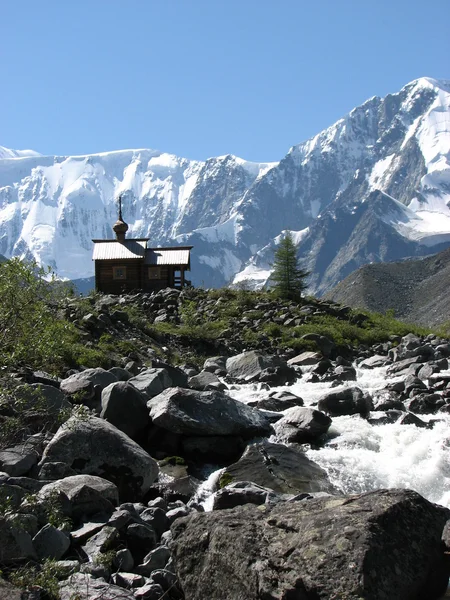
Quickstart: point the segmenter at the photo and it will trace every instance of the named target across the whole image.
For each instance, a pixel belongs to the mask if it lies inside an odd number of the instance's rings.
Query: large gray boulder
[[[170,388],[148,402],[152,422],[160,428],[164,429],[176,434],[191,436],[241,436],[246,438],[270,434],[271,428],[266,419],[258,410],[251,408],[219,391],[207,391],[203,392],[181,388]]]
[[[367,395],[365,395],[361,389],[357,387],[349,387],[337,391],[328,393],[318,400],[318,409],[333,417],[345,415],[359,414],[365,418],[373,408],[372,399]]]
[[[76,573],[71,576],[67,580],[60,582],[59,587],[60,596],[61,600],[73,600],[75,597],[78,600],[136,600],[132,591],[112,584],[106,583],[104,579],[95,578],[88,574],[80,573]]]
[[[331,424],[331,418],[326,415],[322,412],[311,408],[303,407],[293,407],[284,411],[284,416],[273,425],[277,440],[284,443],[299,443],[299,444],[311,442],[316,440],[327,432]]]
[[[144,394],[148,398],[152,398],[173,385],[172,381],[166,369],[162,368],[150,368],[143,371],[134,377],[128,380],[131,385]]]
[[[146,405],[147,397],[129,382],[120,381],[111,384],[103,390],[101,399],[102,409],[100,417],[106,420],[122,431],[134,440],[147,426],[149,422],[148,410]]]
[[[90,417],[84,420],[72,416],[58,431],[46,448],[42,458],[41,465],[47,462],[64,462],[68,464],[78,473],[97,475],[115,483],[118,487],[121,500],[129,500],[133,501],[141,498],[148,490],[157,477],[158,473],[158,467],[155,460],[128,436],[104,420],[96,417]]]
[[[22,562],[26,559],[31,559],[36,560],[37,556],[33,545],[31,536],[19,525],[17,526],[3,517],[0,517],[0,564],[8,564]]]
[[[33,544],[39,559],[43,560],[47,558],[57,560],[61,559],[70,546],[70,539],[67,533],[64,532],[50,524],[46,524],[33,538]]]
[[[102,512],[113,512],[113,507],[119,505],[119,494],[117,486],[113,483],[100,477],[91,475],[81,474],[80,475],[70,476],[50,483],[44,486],[38,493],[38,498],[46,498],[52,495],[55,491],[62,492],[68,497],[72,505],[72,510],[75,517],[83,515],[90,515]]]
[[[293,494],[319,492],[333,492],[334,490],[328,479],[326,472],[298,449],[279,444],[275,444],[266,441],[248,446],[241,458],[235,463],[227,467],[223,476],[223,480],[234,481],[249,481],[278,493],[284,493]]]
[[[102,390],[112,383],[117,381],[118,379],[113,373],[101,368],[90,368],[78,373],[76,373],[65,379],[61,382],[60,387],[61,391],[69,395],[73,395],[79,393],[83,394],[89,386],[98,387]]]
[[[240,354],[227,359],[226,364],[226,368],[228,376],[237,381],[249,381],[258,378],[265,369],[282,366],[286,366],[285,362],[277,356],[265,355],[257,351],[252,350]]]
[[[446,590],[450,569],[441,540],[441,534],[450,512],[427,501],[415,492],[407,490],[381,490],[357,496],[317,498],[298,502],[277,504],[273,507],[256,507],[249,505],[228,510],[194,514],[176,521],[172,527],[173,540],[172,547],[178,576],[186,598],[190,600],[224,600],[309,599],[386,600],[437,600]]]

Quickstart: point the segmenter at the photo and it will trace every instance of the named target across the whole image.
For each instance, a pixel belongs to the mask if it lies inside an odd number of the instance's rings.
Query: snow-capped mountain
[[[0,254],[24,256],[52,266],[59,276],[74,279],[93,275],[91,238],[112,237],[111,226],[117,215],[115,200],[122,193],[124,217],[130,226],[128,236],[149,236],[152,244],[193,243],[192,282],[213,287],[246,279],[263,283],[269,274],[274,248],[284,229],[294,231],[303,263],[311,272],[311,291],[321,294],[362,264],[436,252],[450,243],[450,83],[424,78],[409,83],[398,93],[382,98],[374,97],[313,138],[290,149],[280,163],[252,163],[230,155],[199,162],[151,150],[129,150],[74,157],[41,156],[31,151],[16,151],[0,148]]]

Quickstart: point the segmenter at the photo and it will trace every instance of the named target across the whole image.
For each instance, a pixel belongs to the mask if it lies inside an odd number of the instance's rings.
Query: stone
[[[124,368],[116,366],[115,366],[108,370],[111,373],[116,377],[118,381],[127,381],[134,375]]]
[[[218,371],[221,372],[226,373],[226,364],[227,358],[224,356],[217,356],[206,359],[203,365],[203,370],[215,373]]]
[[[8,582],[0,578],[0,600],[24,600],[23,594],[22,590],[12,585]]]
[[[284,411],[284,416],[273,425],[277,441],[284,443],[297,443],[301,444],[315,441],[327,432],[331,424],[331,418],[326,415],[322,412],[311,408],[301,407],[293,407]]]
[[[322,397],[318,402],[318,409],[333,417],[344,415],[359,414],[363,417],[367,416],[372,408],[372,401],[370,397],[364,394],[360,388],[356,387],[348,387],[341,390],[329,393]]]
[[[158,395],[166,389],[172,387],[172,382],[166,369],[160,368],[151,368],[143,371],[130,379],[128,383],[133,385],[138,390],[144,394],[148,399]]]
[[[8,448],[0,451],[0,470],[7,473],[11,476],[15,477],[19,477],[28,473],[34,465],[36,465],[39,459],[38,453],[34,445],[25,443]]]
[[[72,395],[78,393],[84,394],[86,390],[90,390],[98,386],[102,390],[109,385],[117,381],[117,377],[113,373],[102,368],[91,368],[72,375],[61,382],[60,387],[61,391],[69,395]]]
[[[271,489],[263,487],[251,482],[244,482],[240,481],[231,483],[216,492],[213,497],[213,510],[229,509],[246,504],[262,505],[280,498]]]
[[[31,536],[23,529],[7,521],[4,517],[0,517],[0,564],[11,564],[28,559],[37,560],[36,552],[33,545]]]
[[[227,359],[226,364],[227,373],[229,377],[237,381],[249,381],[258,378],[263,370],[272,367],[280,366],[286,363],[276,356],[272,356],[264,355],[257,351],[251,351],[245,352]]]
[[[309,333],[309,334],[302,335],[300,339],[314,341],[319,349],[323,356],[327,358],[333,358],[336,352],[336,347],[333,341],[326,337],[315,333]]]
[[[107,583],[104,580],[95,578],[91,575],[86,573],[75,573],[66,580],[59,583],[59,589],[61,600],[73,600],[75,597],[78,600],[135,600],[135,596],[131,590],[127,590],[121,587]]]
[[[226,468],[222,476],[230,481],[249,481],[278,493],[285,493],[292,494],[317,492],[322,491],[333,492],[334,490],[328,479],[326,472],[298,449],[265,441],[248,446],[241,458],[235,463]]]
[[[130,437],[134,439],[148,426],[149,420],[148,410],[146,404],[148,397],[135,388],[132,383],[122,381],[118,381],[107,386],[102,392],[101,401],[102,409],[100,417],[106,420]]]
[[[134,567],[134,560],[132,555],[129,549],[125,548],[118,550],[114,559],[113,564],[116,569],[120,571],[131,572]]]
[[[65,462],[79,473],[99,476],[116,484],[119,491],[119,495],[122,500],[131,500],[140,499],[148,490],[157,477],[158,473],[158,467],[156,461],[135,442],[125,434],[106,421],[96,417],[90,417],[84,420],[72,416],[58,431],[46,448],[41,463],[60,461]]]
[[[134,590],[134,597],[140,600],[159,600],[163,598],[166,594],[163,588],[159,584],[155,584],[146,584],[138,589]]]
[[[361,361],[358,365],[360,368],[367,369],[371,369],[381,367],[391,362],[384,356],[378,355],[374,355]]]
[[[256,408],[276,412],[280,412],[296,406],[303,406],[303,399],[288,391],[280,391],[276,392],[271,392],[268,397],[256,402]]]
[[[149,577],[154,570],[161,569],[163,570],[171,556],[171,554],[167,546],[161,545],[149,552],[144,558],[141,564],[136,567],[136,572],[144,576]]]
[[[425,500],[418,493],[408,490],[380,490],[355,496],[326,497],[262,507],[248,505],[227,510],[193,514],[177,521],[172,526],[173,542],[171,546],[180,582],[186,598],[190,600],[221,600],[228,598],[249,600],[326,598],[378,600],[436,600],[446,591],[450,569],[441,540],[441,534],[450,512]]]
[[[199,391],[180,388],[170,388],[148,402],[152,423],[161,428],[176,434],[180,434],[188,436],[213,436],[217,435],[251,437],[270,434],[271,428],[269,423],[258,411],[218,391]]]
[[[83,474],[76,474],[45,485],[40,491],[38,497],[45,497],[56,490],[65,493],[72,503],[80,488],[89,488],[97,492],[112,505],[118,505],[119,501],[119,495],[117,486],[113,483],[101,477]]]
[[[99,554],[105,553],[112,549],[117,543],[119,539],[119,533],[117,529],[113,527],[105,525],[99,532],[90,537],[82,548],[91,562],[95,562]]]
[[[141,587],[145,584],[145,580],[143,576],[138,574],[121,571],[114,573],[111,577],[111,582],[116,585],[117,585],[126,589],[133,589]]]
[[[201,371],[200,373],[194,376],[189,378],[188,383],[189,387],[193,389],[202,391],[206,389],[212,385],[218,386],[217,389],[226,389],[226,385],[222,382],[220,380],[217,375],[209,371]]]
[[[308,366],[315,365],[323,358],[322,354],[317,352],[306,351],[288,360],[287,363],[290,366]]]
[[[150,550],[154,549],[157,543],[157,537],[156,533],[152,527],[146,524],[136,523],[132,523],[126,528],[125,537],[126,535],[127,546],[130,550],[136,562],[141,562],[144,556],[147,555]]]
[[[40,560],[48,559],[60,560],[70,547],[70,540],[67,534],[50,524],[47,524],[35,535],[32,541],[37,555]]]

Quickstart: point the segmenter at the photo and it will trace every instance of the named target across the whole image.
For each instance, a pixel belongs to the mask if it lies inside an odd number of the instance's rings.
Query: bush
[[[0,264],[0,360],[5,369],[20,364],[26,364],[36,368],[44,365],[56,372],[63,365],[64,357],[71,354],[70,349],[75,337],[75,327],[58,314],[58,302],[63,292],[67,292],[66,288],[54,285],[44,278],[52,278],[52,274],[33,263],[26,263],[15,258]]]

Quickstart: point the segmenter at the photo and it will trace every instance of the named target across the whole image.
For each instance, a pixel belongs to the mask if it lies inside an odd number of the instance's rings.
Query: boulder
[[[373,356],[366,358],[359,363],[358,367],[365,369],[371,369],[381,367],[385,365],[390,363],[390,360],[384,356],[378,355],[373,355]]]
[[[50,524],[46,524],[34,537],[32,541],[38,557],[41,560],[49,558],[52,559],[57,560],[61,559],[70,546],[70,539],[68,535],[59,529]]]
[[[203,367],[203,371],[209,371],[214,373],[218,372],[226,374],[226,364],[227,358],[223,356],[214,356],[216,357],[211,357],[205,360]]]
[[[332,493],[334,490],[328,479],[326,472],[298,449],[265,441],[250,445],[239,460],[225,469],[222,480],[235,481],[249,481],[278,493],[285,493],[292,494],[318,492],[324,491]]]
[[[303,399],[288,391],[280,391],[276,392],[271,392],[268,397],[258,401],[254,404],[257,408],[269,411],[280,412],[296,406],[303,406]]]
[[[86,394],[88,390],[92,390],[98,386],[102,390],[109,385],[117,381],[117,377],[112,373],[102,368],[90,368],[78,373],[76,373],[65,379],[60,383],[60,390],[69,395],[79,394],[82,395]]]
[[[336,352],[336,346],[334,342],[328,338],[324,336],[314,333],[310,333],[302,336],[300,339],[314,341],[320,351],[324,357],[328,357],[333,358]]]
[[[123,381],[119,381],[109,385],[103,390],[101,399],[102,409],[100,417],[106,420],[122,431],[134,440],[148,425],[149,421],[148,410],[146,404],[148,397],[142,393],[131,383]]]
[[[148,399],[158,395],[164,390],[173,386],[173,384],[167,370],[163,368],[151,368],[143,371],[137,375],[129,379],[128,383],[133,385],[138,390],[144,394]]]
[[[288,360],[287,363],[290,366],[307,366],[316,365],[323,357],[321,353],[306,351]]]
[[[332,422],[330,417],[319,411],[311,408],[297,406],[286,410],[283,417],[273,425],[277,441],[284,443],[297,443],[301,444],[315,441],[327,432]]]
[[[36,560],[37,556],[33,545],[31,536],[21,527],[7,521],[4,517],[0,517],[0,564],[8,564],[15,563],[29,559]]]
[[[75,597],[78,600],[136,600],[132,591],[107,583],[102,579],[98,579],[86,573],[75,573],[66,580],[59,583],[59,589],[61,600],[73,600]]]
[[[274,502],[281,497],[276,494],[270,489],[258,485],[252,482],[244,482],[240,481],[231,483],[215,493],[213,499],[213,510],[227,509],[246,504],[262,505],[271,501]]]
[[[15,477],[19,477],[26,474],[38,462],[39,458],[37,450],[35,445],[27,443],[4,449],[0,451],[0,470],[7,473],[11,476]]]
[[[246,443],[242,437],[238,436],[188,436],[181,439],[181,454],[189,460],[199,463],[205,463],[221,465],[226,465],[239,459],[246,447]]]
[[[207,371],[201,371],[200,373],[194,376],[189,378],[188,383],[189,387],[193,389],[202,391],[209,388],[209,386],[214,386],[218,389],[226,389],[226,385],[221,382],[217,375],[211,372]]]
[[[68,464],[78,473],[96,475],[104,478],[116,484],[118,488],[121,499],[137,500],[145,494],[157,477],[158,469],[156,461],[146,452],[125,434],[103,419],[92,417],[83,420],[72,416],[58,431],[45,450],[41,463],[60,461]]]
[[[180,388],[170,388],[149,401],[148,405],[152,422],[160,428],[178,434],[190,436],[241,436],[245,438],[269,434],[271,430],[269,423],[258,411],[230,397],[219,391],[199,391]]]
[[[341,390],[329,393],[322,397],[318,402],[318,409],[333,417],[355,414],[359,414],[363,417],[367,416],[372,408],[372,400],[369,396],[365,395],[361,389],[357,387],[349,387]]]
[[[258,378],[261,374],[261,372],[270,367],[274,367],[286,365],[285,361],[283,361],[277,356],[272,356],[264,355],[257,351],[251,351],[245,352],[227,359],[226,364],[227,373],[229,377],[237,381],[250,381]]]
[[[304,600],[312,598],[364,600],[436,600],[446,591],[450,569],[441,540],[442,531],[450,513],[447,509],[432,504],[412,490],[377,490],[357,496],[326,497],[262,507],[248,505],[228,510],[194,514],[175,522],[172,527],[173,541],[171,546],[180,583],[186,598],[193,600],[222,600],[226,598],[251,600],[280,599]]]

